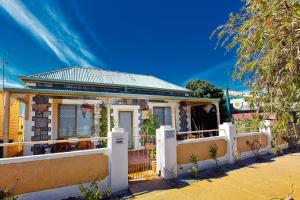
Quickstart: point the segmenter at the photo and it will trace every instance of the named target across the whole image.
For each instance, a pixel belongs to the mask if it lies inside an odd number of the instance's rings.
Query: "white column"
[[[156,141],[157,163],[157,173],[160,174],[162,178],[167,179],[171,179],[177,177],[177,151],[176,130],[174,129],[169,126],[162,126],[157,130],[156,135]]]
[[[128,189],[128,133],[124,132],[124,129],[120,128],[113,128],[112,131],[108,132],[108,147],[109,147],[111,151],[110,158],[110,173],[111,183],[112,193],[116,193],[124,191]]]
[[[27,109],[28,113],[28,117],[26,121],[25,119],[24,139],[25,142],[29,142],[31,141],[31,137],[35,134],[34,133],[32,130],[32,126],[36,125],[34,121],[32,121],[32,117],[36,114],[34,113],[36,112],[32,111],[33,97],[34,97],[33,95],[29,95],[28,104],[26,104]],[[23,154],[24,156],[33,155],[33,152],[31,150],[32,145],[24,145],[24,152]],[[51,114],[53,114],[52,112]]]
[[[219,102],[215,103],[214,104],[216,108],[217,124],[219,128],[220,122],[220,115]]]
[[[220,131],[219,132],[220,137],[221,136],[225,136],[227,139],[227,146],[228,162],[231,164],[235,163],[235,160],[233,156],[233,153],[237,151],[237,142],[235,141],[236,139],[236,127],[234,124],[230,123],[224,123],[219,126]]]
[[[270,127],[272,123],[272,121],[270,120],[264,120],[262,123],[262,127],[260,128],[260,132],[267,134],[268,138],[267,151],[270,153],[272,153],[272,134],[271,127]]]
[[[10,96],[9,92],[4,92],[4,118],[3,135],[3,143],[8,143],[9,141],[9,124],[10,108]],[[4,158],[7,157],[7,146],[3,147],[3,156]]]

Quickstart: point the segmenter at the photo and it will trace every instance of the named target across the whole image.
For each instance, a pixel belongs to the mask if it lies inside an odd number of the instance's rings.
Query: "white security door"
[[[120,111],[119,114],[119,127],[124,129],[124,131],[128,132],[128,148],[131,149],[133,148],[133,144],[132,140],[133,136],[133,115],[131,111]]]

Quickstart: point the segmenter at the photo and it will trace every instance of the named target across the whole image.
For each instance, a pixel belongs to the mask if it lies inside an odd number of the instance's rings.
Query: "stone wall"
[[[47,96],[34,96],[33,99],[32,111],[34,111],[34,115],[32,118],[33,123],[34,121],[34,126],[32,126],[33,135],[31,138],[32,141],[45,141],[51,139],[51,135],[50,137],[47,133],[51,131],[51,127],[48,125],[51,123],[51,119],[49,119],[51,113],[49,110],[50,106],[51,108],[51,103],[49,103],[49,97]],[[45,153],[45,149],[48,145],[34,145],[34,146],[32,150],[34,154],[40,154]]]
[[[179,111],[179,120],[180,132],[184,132],[188,131],[188,116],[186,111],[187,105],[187,103],[185,102],[180,102]]]

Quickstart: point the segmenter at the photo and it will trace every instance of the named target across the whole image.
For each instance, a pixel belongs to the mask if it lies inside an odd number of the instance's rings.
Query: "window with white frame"
[[[59,105],[59,121],[58,119],[59,126],[58,130],[60,139],[61,138],[74,137],[86,137],[91,136],[94,132],[94,106],[92,105],[84,105],[86,106],[80,105]]]
[[[172,121],[171,108],[169,107],[153,107],[153,115],[157,118],[159,126],[166,125],[170,125],[170,126],[172,125]]]

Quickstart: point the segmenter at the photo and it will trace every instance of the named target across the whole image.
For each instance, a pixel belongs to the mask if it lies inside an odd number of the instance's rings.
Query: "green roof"
[[[166,90],[182,92],[189,92],[189,90],[185,88],[176,85],[165,81],[150,75],[145,75],[128,73],[120,72],[105,70],[99,68],[83,67],[69,67],[54,71],[32,75],[21,77],[22,81],[34,81],[36,82],[40,81],[68,83],[89,84],[96,85],[119,86],[124,86],[137,88],[154,89]]]

